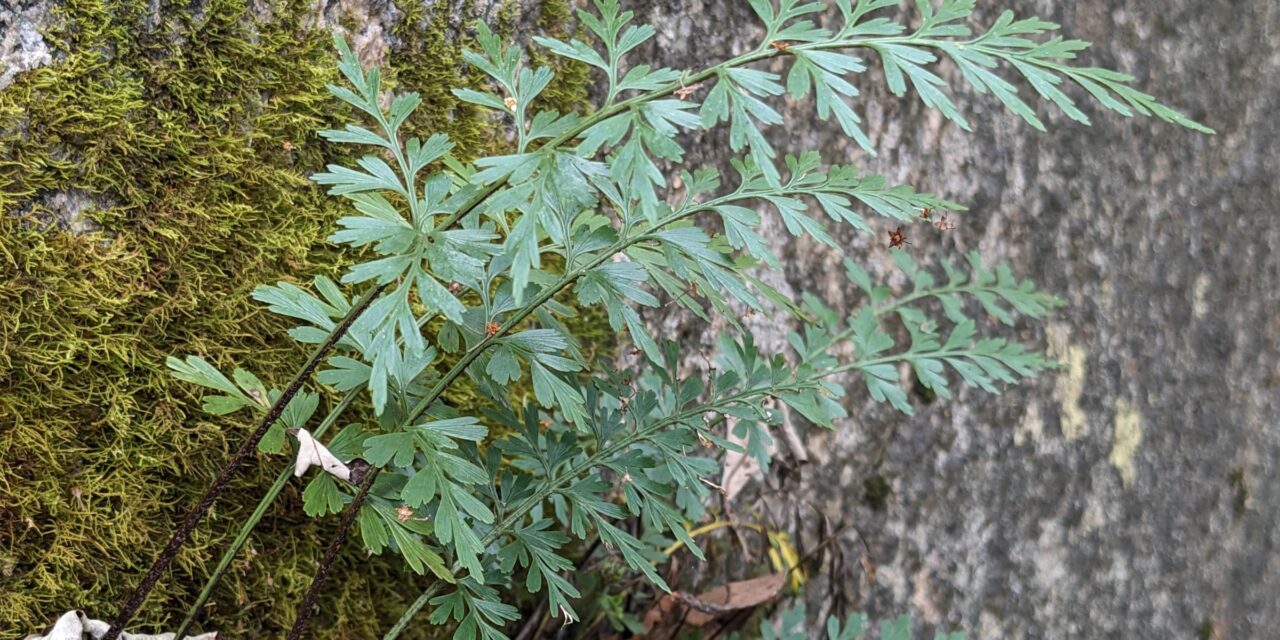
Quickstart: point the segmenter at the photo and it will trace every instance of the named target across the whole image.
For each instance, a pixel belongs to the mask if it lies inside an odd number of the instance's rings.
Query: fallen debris
[[[680,592],[666,594],[645,614],[644,625],[649,630],[638,639],[675,637],[684,627],[695,628],[707,628],[714,624],[726,624],[730,615],[768,603],[778,596],[787,580],[788,574],[783,572],[717,586],[696,596]]]
[[[96,640],[106,635],[110,625],[103,621],[88,618],[82,610],[72,610],[63,614],[45,635],[28,635],[24,640]],[[136,634],[125,632],[120,635],[121,640],[174,640],[175,633],[149,634]],[[218,640],[218,632],[210,632],[196,636],[186,636],[184,640]]]

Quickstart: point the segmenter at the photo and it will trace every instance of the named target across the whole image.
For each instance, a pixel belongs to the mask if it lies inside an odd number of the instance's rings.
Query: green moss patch
[[[112,617],[176,524],[251,427],[247,414],[216,418],[200,413],[196,390],[169,377],[162,364],[167,355],[199,354],[227,369],[237,364],[282,387],[306,354],[284,336],[285,323],[263,311],[247,294],[257,284],[282,278],[304,281],[317,273],[337,273],[343,260],[324,239],[342,210],[305,176],[337,158],[314,133],[347,117],[324,87],[335,78],[328,34],[309,30],[302,20],[314,9],[310,0],[280,0],[269,23],[254,22],[246,0],[164,3],[158,24],[148,15],[148,0],[68,0],[47,39],[58,52],[53,65],[19,75],[0,98],[0,470],[0,637],[17,637],[40,629],[61,612],[78,606],[103,619]],[[212,598],[201,626],[235,638],[278,636],[288,626],[335,522],[304,517],[297,483],[288,488]],[[388,57],[400,86],[422,90],[426,102],[415,128],[449,132],[469,155],[500,144],[480,115],[461,106],[447,91],[461,73],[457,44],[441,19],[410,10],[396,32],[399,45]],[[178,622],[222,552],[286,459],[260,457],[223,497],[148,602],[136,628],[158,630]],[[426,584],[391,558],[365,558],[352,543],[321,600],[327,608],[317,616],[317,637],[374,638]],[[585,98],[585,75],[566,74],[552,99],[571,103]],[[67,209],[80,211],[73,225]]]

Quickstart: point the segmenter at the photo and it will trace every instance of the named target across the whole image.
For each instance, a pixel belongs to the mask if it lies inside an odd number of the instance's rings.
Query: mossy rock
[[[310,26],[311,1],[163,3],[157,15],[148,0],[68,0],[44,36],[55,51],[53,64],[19,74],[0,96],[0,466],[0,637],[18,637],[45,627],[60,612],[79,607],[105,619],[114,614],[174,527],[251,428],[248,414],[214,418],[199,411],[198,391],[169,377],[162,363],[167,355],[199,354],[224,368],[242,366],[281,387],[307,355],[284,335],[287,325],[250,300],[248,293],[258,283],[338,273],[346,259],[324,240],[342,209],[305,177],[338,157],[314,133],[348,116],[324,87],[336,78],[328,32]],[[200,626],[237,638],[277,636],[288,626],[335,523],[333,518],[312,521],[301,514],[300,485],[290,484],[210,600]],[[423,92],[425,104],[412,126],[420,132],[445,131],[470,155],[505,145],[485,116],[460,105],[446,90],[464,77],[459,52],[467,33],[428,6],[402,13],[386,59],[392,81]],[[148,602],[135,627],[160,630],[179,621],[238,527],[287,459],[260,455],[219,501]],[[392,556],[367,558],[349,543],[321,600],[316,637],[375,638],[427,584]],[[578,107],[586,93],[584,70],[567,68],[550,94],[561,110]],[[548,2],[543,21],[562,29],[568,12],[563,2]],[[470,402],[465,389],[452,401]]]

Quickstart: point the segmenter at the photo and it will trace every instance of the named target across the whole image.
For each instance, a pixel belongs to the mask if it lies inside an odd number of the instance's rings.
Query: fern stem
[[[378,474],[370,471],[365,477],[359,486],[358,492],[344,510],[337,530],[328,545],[312,583],[299,607],[296,620],[286,640],[298,640],[302,635],[313,611],[320,589],[326,581],[327,576],[345,540],[362,504]]]
[[[242,525],[237,537],[229,548],[223,553],[215,570],[207,580],[197,600],[189,609],[185,618],[175,633],[175,638],[183,638],[185,633],[190,627],[235,557],[243,546],[271,504],[278,496],[289,479],[291,468],[287,466],[281,470],[276,480],[260,501],[250,518]],[[313,432],[313,436],[318,438],[325,434],[360,394],[361,388],[349,390],[330,411]],[[418,320],[419,330],[436,316],[427,313]],[[397,341],[403,341],[398,336]]]
[[[423,592],[387,632],[384,636],[382,640],[395,640],[412,619],[431,598],[433,598],[442,587],[443,581],[437,580]]]

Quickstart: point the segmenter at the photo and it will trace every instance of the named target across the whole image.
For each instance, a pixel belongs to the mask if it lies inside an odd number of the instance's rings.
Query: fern
[[[490,77],[488,89],[456,89],[458,98],[493,111],[515,134],[511,153],[462,162],[445,136],[406,137],[400,127],[422,102],[415,92],[386,97],[379,71],[363,69],[345,42],[337,40],[343,84],[329,89],[363,115],[363,122],[320,133],[330,142],[369,150],[351,166],[333,165],[312,178],[352,206],[330,239],[366,257],[335,282],[320,277],[308,288],[284,282],[259,287],[253,295],[272,311],[297,320],[292,339],[333,348],[315,381],[344,394],[314,430],[321,438],[354,402],[369,402],[377,424],[350,424],[326,444],[333,457],[371,467],[344,480],[316,474],[304,490],[304,509],[315,518],[341,512],[339,527],[290,637],[299,637],[348,527],[356,526],[369,553],[397,553],[410,570],[438,578],[385,636],[393,639],[428,605],[432,624],[456,624],[455,638],[504,638],[506,624],[520,615],[503,593],[519,580],[530,593],[545,593],[554,615],[575,621],[578,594],[564,550],[571,541],[596,538],[660,589],[670,589],[654,567],[666,536],[702,555],[687,526],[703,501],[723,451],[742,451],[725,434],[726,417],[749,434],[748,452],[767,464],[766,427],[780,422],[778,400],[822,428],[840,428],[846,381],[858,378],[869,397],[909,414],[912,410],[900,368],[945,399],[961,384],[993,393],[1055,366],[1027,345],[979,333],[984,314],[1008,325],[1021,316],[1037,321],[1061,303],[999,264],[993,270],[971,254],[964,270],[944,261],[941,274],[920,268],[903,250],[893,254],[913,289],[897,295],[849,259],[846,275],[865,294],[862,306],[843,316],[810,295],[791,301],[752,273],[781,263],[759,231],[762,215],[777,215],[789,232],[840,249],[830,224],[870,233],[886,224],[911,224],[930,211],[964,211],[961,205],[847,166],[825,165],[816,152],[779,157],[763,130],[784,121],[774,106],[781,95],[812,99],[818,119],[833,119],[868,152],[874,152],[855,108],[858,77],[870,67],[858,52],[875,53],[893,94],[908,90],[963,128],[970,127],[931,65],[949,57],[973,89],[994,94],[1008,109],[1041,130],[1045,124],[1000,71],[1011,71],[1074,121],[1089,121],[1063,87],[1070,80],[1107,109],[1209,131],[1132,87],[1124,74],[1070,64],[1086,44],[1055,36],[1056,25],[1007,13],[977,36],[967,25],[973,0],[917,1],[919,26],[913,31],[883,15],[897,0],[836,0],[833,18],[818,24],[825,2],[750,0],[767,34],[754,50],[693,73],[633,63],[628,55],[655,34],[612,0],[595,0],[595,11],[578,13],[600,46],[535,37],[538,46],[601,71],[605,87],[600,105],[587,114],[563,114],[538,108],[553,71],[528,66],[522,49],[506,45],[481,23],[468,63]],[[176,377],[213,389],[204,406],[215,414],[281,409],[281,421],[257,445],[267,452],[282,450],[285,428],[307,428],[317,411],[319,393],[273,390],[243,369],[228,378],[198,357],[169,361]],[[650,333],[640,309],[658,307],[662,295],[702,317],[727,319],[714,367],[704,378],[679,375],[679,347]],[[586,359],[565,324],[570,302],[603,309],[612,328],[631,342],[644,365],[621,372]],[[728,189],[714,168],[683,171],[677,184],[663,168],[685,160],[684,131],[713,127],[726,122],[735,172]],[[737,320],[741,308],[787,311],[795,325],[790,354],[761,353]],[[442,397],[465,375],[494,406],[485,416],[462,415]],[[288,478],[282,474],[178,631],[183,634],[245,537]],[[790,62],[784,75],[762,70],[758,63],[776,57]],[[832,638],[861,638],[850,622],[829,632]],[[515,383],[528,383],[532,397],[514,400],[507,392]],[[619,526],[629,516],[643,522],[642,538]],[[707,214],[719,219],[721,232],[698,224]]]
[[[824,640],[860,640],[866,637],[869,627],[866,615],[861,613],[851,614],[843,621],[835,616],[828,616],[822,631],[808,630],[805,607],[802,602],[782,610],[776,621],[765,621],[760,624],[758,637],[762,640],[808,640],[820,638]],[[879,638],[883,640],[913,640],[910,617],[904,614],[892,620],[881,622]],[[933,636],[934,640],[964,640],[964,634],[957,632],[950,633],[938,632]],[[730,638],[738,640],[740,636],[735,632]]]

